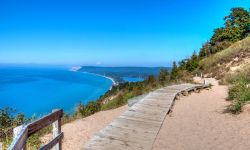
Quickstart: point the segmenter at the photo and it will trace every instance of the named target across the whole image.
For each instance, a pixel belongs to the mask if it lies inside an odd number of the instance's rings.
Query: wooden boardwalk
[[[154,142],[158,133],[167,114],[170,110],[177,95],[182,94],[186,94],[188,92],[203,88],[208,86],[192,84],[181,84],[179,85],[174,85],[159,89],[152,92],[131,107],[107,126],[101,130],[85,145],[84,149],[89,150],[151,150]]]

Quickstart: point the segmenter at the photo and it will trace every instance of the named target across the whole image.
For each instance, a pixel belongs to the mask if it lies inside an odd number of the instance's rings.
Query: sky
[[[202,44],[210,38],[214,29],[223,25],[223,20],[224,16],[228,15],[232,7],[241,7],[250,8],[250,4],[249,0],[148,0],[48,0],[0,0],[0,64],[40,64],[63,65],[86,65],[109,66],[170,66],[174,60],[177,61],[190,56],[194,50],[198,51]]]

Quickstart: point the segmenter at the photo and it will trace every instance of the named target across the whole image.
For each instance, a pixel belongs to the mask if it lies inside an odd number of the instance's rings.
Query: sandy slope
[[[181,98],[182,99],[176,101],[171,114],[167,116],[160,131],[154,144],[154,150],[245,150],[250,149],[250,115],[249,110],[245,110],[243,114],[237,115],[232,115],[227,113],[223,113],[223,109],[230,103],[224,100],[227,96],[227,86],[220,86],[213,82],[216,85],[210,90],[205,90],[200,93],[194,93],[189,96]]]
[[[96,133],[101,129],[108,125],[113,120],[119,116],[126,110],[127,110],[127,106],[122,106],[122,107],[115,109],[106,111],[102,111],[88,117],[74,121],[70,123],[68,123],[62,126],[62,130],[64,133],[63,145],[63,150],[78,150],[82,148],[83,148],[84,144]],[[43,140],[41,141],[47,141],[51,139],[51,135],[47,135],[41,139]]]

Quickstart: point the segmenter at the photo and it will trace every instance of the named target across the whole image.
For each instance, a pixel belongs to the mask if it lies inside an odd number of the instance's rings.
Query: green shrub
[[[238,102],[236,102],[228,106],[227,110],[230,112],[234,114],[239,113],[241,111],[242,103]]]
[[[79,116],[81,117],[85,117],[93,114],[101,110],[101,105],[99,101],[93,101],[89,102],[85,107],[85,105],[81,103],[77,106],[77,111],[76,109],[75,115],[79,117]]]
[[[245,92],[246,88],[246,84],[245,84],[242,82],[236,82],[236,83],[232,85],[233,86],[229,88],[228,96],[229,100],[239,99],[241,95]]]
[[[228,94],[228,98],[231,100],[233,100],[233,102],[230,106],[229,104],[228,110],[233,113],[237,113],[240,112],[242,107],[245,103],[250,101],[250,88],[248,87],[250,82],[250,77],[249,79],[248,73],[244,73],[239,73],[235,75],[229,77],[227,80],[230,84],[232,84],[230,88],[229,89]]]

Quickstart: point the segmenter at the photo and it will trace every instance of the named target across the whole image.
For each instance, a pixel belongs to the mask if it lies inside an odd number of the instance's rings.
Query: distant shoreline
[[[103,77],[112,81],[112,85],[109,90],[111,90],[113,86],[114,85],[118,85],[119,83],[115,81],[116,80],[112,78],[107,76],[94,73],[86,72],[78,71],[82,68],[80,67],[72,67],[74,68],[70,69],[71,71],[83,73],[94,75],[98,76]]]

